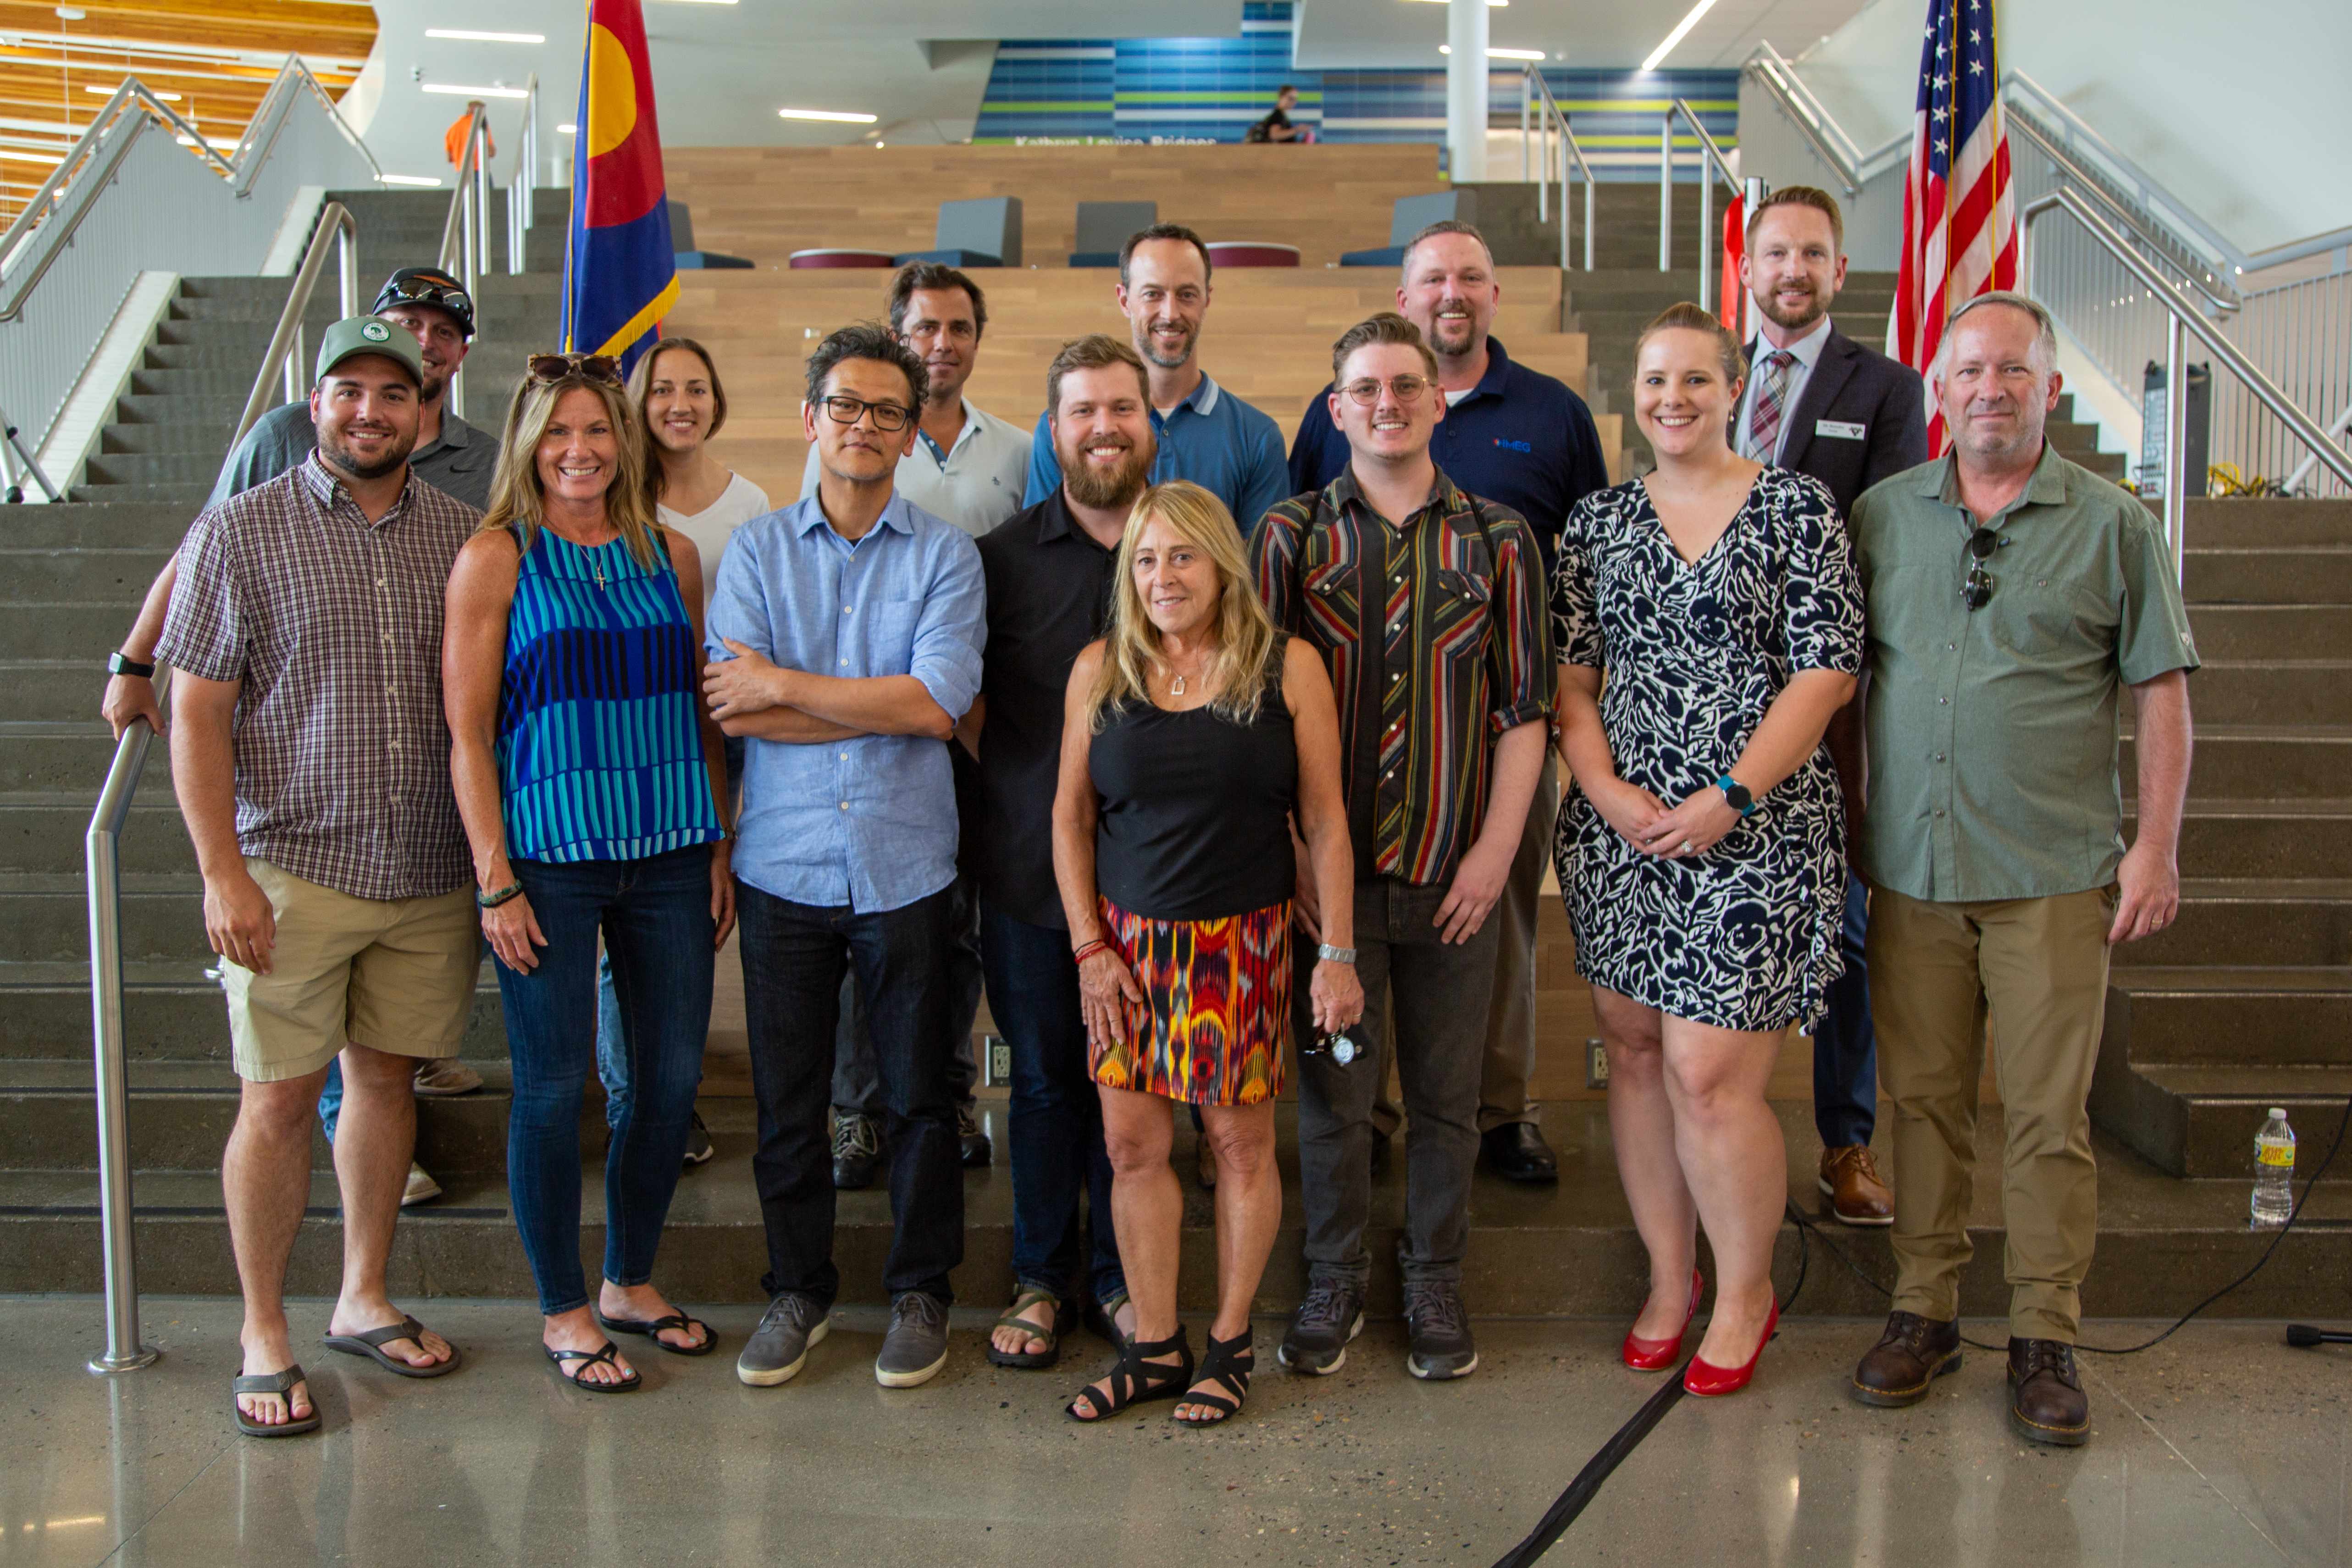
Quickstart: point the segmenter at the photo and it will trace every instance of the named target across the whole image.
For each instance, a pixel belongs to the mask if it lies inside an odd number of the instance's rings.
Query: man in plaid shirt
[[[423,363],[413,336],[380,317],[339,321],[323,339],[310,405],[319,444],[308,461],[201,514],[185,538],[159,651],[178,672],[172,743],[175,788],[204,878],[206,936],[220,956],[242,1101],[223,1161],[223,1184],[245,1303],[243,1376],[233,1380],[235,1424],[249,1435],[276,1437],[316,1429],[320,1420],[293,1355],[282,1297],[285,1270],[310,1194],[310,1111],[339,1052],[348,1093],[334,1152],[343,1208],[345,1273],[325,1343],[413,1377],[454,1370],[457,1352],[389,1301],[383,1271],[415,1140],[415,1059],[455,1055],[469,1016],[479,961],[467,850],[452,792],[439,669],[444,595],[450,566],[481,514],[414,477],[407,461],[418,436]]]

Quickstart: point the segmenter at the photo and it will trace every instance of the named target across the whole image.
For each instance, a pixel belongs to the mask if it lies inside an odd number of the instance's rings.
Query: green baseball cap
[[[405,328],[381,317],[370,315],[345,319],[333,323],[324,334],[315,364],[314,384],[322,380],[342,361],[363,353],[388,357],[403,366],[421,391],[423,376],[422,353],[414,336]]]

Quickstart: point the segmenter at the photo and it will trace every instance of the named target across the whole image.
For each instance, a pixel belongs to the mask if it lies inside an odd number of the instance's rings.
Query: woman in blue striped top
[[[658,1239],[682,1165],[708,1028],[715,954],[734,921],[720,735],[698,701],[703,571],[692,541],[657,523],[643,481],[645,442],[614,362],[606,356],[537,355],[511,403],[488,512],[450,575],[443,660],[455,786],[475,859],[483,931],[496,956],[514,1079],[508,1155],[512,1205],[541,1300],[545,1352],[564,1377],[594,1393],[632,1391],[640,1382],[606,1333],[639,1333],[667,1352],[700,1356],[716,1347],[709,1327],[679,1312],[649,1283]],[[596,1064],[598,935],[609,955],[623,1023],[630,1093],[614,1123],[606,1158],[604,1279],[592,1304],[580,1264],[579,1120],[585,1082]]]

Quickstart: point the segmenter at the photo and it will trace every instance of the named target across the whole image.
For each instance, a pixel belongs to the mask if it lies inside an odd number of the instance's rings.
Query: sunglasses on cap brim
[[[443,308],[469,321],[472,315],[472,300],[465,291],[454,284],[420,277],[405,279],[387,284],[382,298]]]

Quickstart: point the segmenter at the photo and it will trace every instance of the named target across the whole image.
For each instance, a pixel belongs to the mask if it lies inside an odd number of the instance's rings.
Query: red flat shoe
[[[1678,1359],[1684,1338],[1699,1305],[1703,1288],[1703,1279],[1696,1268],[1692,1277],[1692,1291],[1683,1327],[1672,1339],[1643,1339],[1629,1331],[1623,1342],[1621,1353],[1625,1366],[1643,1373],[1668,1370]]]
[[[1779,1309],[1776,1298],[1771,1308],[1762,1337],[1755,1353],[1746,1364],[1737,1368],[1720,1367],[1695,1356],[1685,1376],[1684,1386],[1688,1394],[1703,1397],[1727,1395],[1745,1388],[1751,1381],[1765,1348],[1773,1337],[1777,1327]]]

